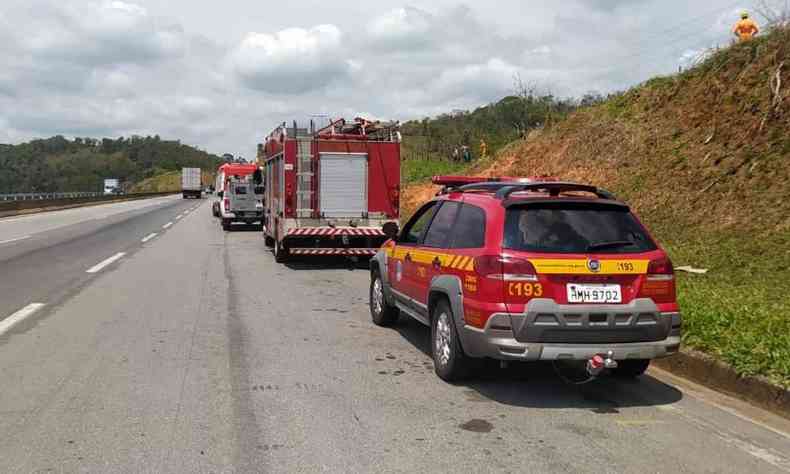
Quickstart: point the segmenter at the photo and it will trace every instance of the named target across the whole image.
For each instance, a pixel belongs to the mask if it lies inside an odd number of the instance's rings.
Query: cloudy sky
[[[600,0],[528,1],[524,0],[373,2],[368,0],[300,1],[236,0],[205,2],[190,0],[3,0],[0,19],[0,144],[53,135],[107,137],[155,134],[193,144],[212,152],[254,156],[255,144],[279,122],[316,115],[373,117],[404,120],[475,107],[498,99],[514,91],[514,77],[560,96],[578,96],[589,91],[607,92],[624,89],[654,75],[675,71],[709,47],[729,42],[729,31],[740,10],[751,7],[753,0]]]

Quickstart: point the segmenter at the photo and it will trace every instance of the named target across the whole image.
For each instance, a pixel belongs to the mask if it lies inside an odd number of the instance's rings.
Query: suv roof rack
[[[578,191],[591,193],[602,199],[617,200],[611,192],[594,186],[570,182],[559,181],[555,178],[545,177],[520,178],[512,177],[494,177],[488,178],[457,176],[435,176],[432,180],[434,184],[443,185],[442,189],[437,195],[452,193],[474,192],[479,191],[493,193],[497,199],[502,200],[508,199],[512,193],[531,191],[545,192],[554,197],[564,192]]]
[[[596,195],[599,199],[616,200],[615,195],[608,191],[595,186],[568,182],[534,182],[530,183],[519,184],[507,183],[496,190],[496,199],[505,200],[512,194],[517,192],[536,191],[548,192],[550,196],[557,196],[562,193],[575,191],[586,192]]]

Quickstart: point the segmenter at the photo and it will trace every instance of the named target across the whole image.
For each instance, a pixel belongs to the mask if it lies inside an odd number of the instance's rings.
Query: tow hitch
[[[618,365],[617,361],[613,359],[613,351],[608,351],[606,355],[596,354],[587,361],[569,361],[563,365],[561,361],[554,361],[553,366],[558,376],[567,383],[574,385],[580,385],[585,384],[594,380],[606,369],[616,369]]]
[[[605,369],[614,369],[618,367],[617,362],[612,357],[614,352],[609,351],[605,359],[602,355],[597,354],[587,361],[586,370],[589,376],[593,378],[598,376]]]

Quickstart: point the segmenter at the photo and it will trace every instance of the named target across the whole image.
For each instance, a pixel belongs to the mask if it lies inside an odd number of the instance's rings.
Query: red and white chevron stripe
[[[302,255],[325,256],[373,256],[377,253],[377,249],[322,249],[290,249],[289,252],[292,255]]]
[[[384,236],[383,230],[376,228],[357,228],[345,227],[341,228],[323,227],[309,227],[305,228],[293,228],[288,231],[287,236],[341,236],[345,235],[350,236]]]

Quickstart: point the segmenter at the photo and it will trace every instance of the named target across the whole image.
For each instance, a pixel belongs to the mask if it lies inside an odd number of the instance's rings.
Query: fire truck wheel
[[[282,242],[275,238],[274,247],[274,251],[275,261],[278,263],[284,263],[288,258],[288,249],[282,243]]]
[[[369,297],[370,309],[372,320],[376,325],[385,327],[390,326],[397,322],[399,315],[399,310],[395,307],[388,304],[384,292],[383,282],[378,270],[374,270],[372,274]]]
[[[461,379],[467,375],[470,363],[469,359],[464,353],[461,347],[451,308],[446,300],[442,299],[434,307],[431,320],[431,341],[432,355],[436,374],[443,380],[447,382],[453,382]]]
[[[650,363],[650,359],[631,359],[631,360],[618,361],[618,367],[613,370],[613,374],[618,377],[625,378],[635,378],[644,374]]]

